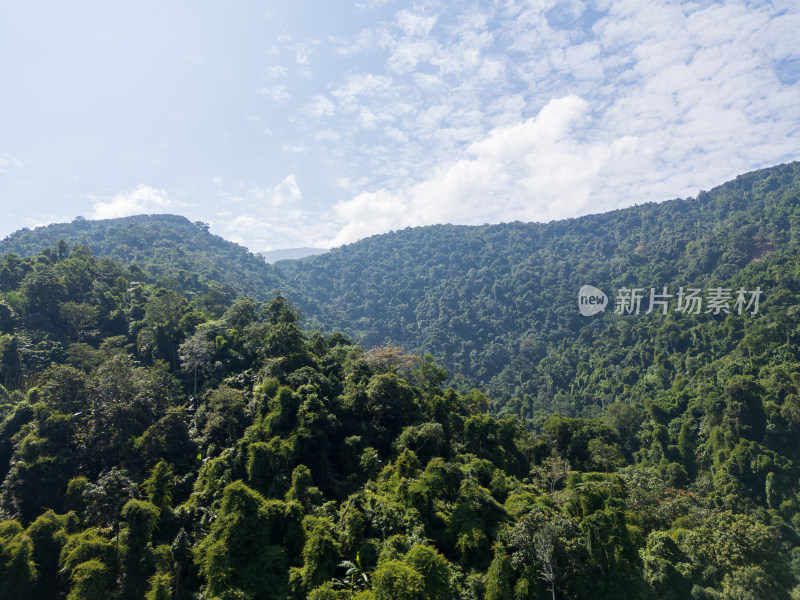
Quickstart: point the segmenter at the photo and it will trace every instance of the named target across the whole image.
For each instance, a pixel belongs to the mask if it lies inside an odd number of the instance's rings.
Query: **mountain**
[[[226,308],[164,288],[148,273],[93,255],[87,247],[59,245],[23,259],[11,252],[0,257],[0,596],[4,599],[355,600],[629,599],[796,598],[800,592],[800,374],[797,296],[774,290],[798,279],[798,262],[761,258],[771,269],[750,274],[769,290],[762,321],[750,306],[747,327],[736,313],[692,331],[694,314],[675,331],[658,332],[657,353],[620,374],[623,380],[643,379],[655,385],[651,397],[622,397],[593,418],[569,418],[555,413],[540,422],[490,414],[488,398],[478,390],[463,394],[443,386],[445,373],[430,360],[392,347],[363,350],[338,333],[327,336],[300,331],[294,308],[280,295],[262,304],[240,297]],[[609,364],[620,364],[638,325],[612,318],[614,338],[602,341],[583,328],[581,344],[608,353]],[[691,378],[665,376],[672,361],[702,362],[691,346],[722,356],[718,369],[696,368]],[[569,359],[569,332],[547,358],[555,366]],[[674,351],[659,357],[661,343],[674,344]],[[574,386],[591,386],[591,380],[574,379]],[[604,366],[588,364],[587,377]]]
[[[316,257],[280,264],[290,287],[311,298],[302,308],[307,321],[318,327],[342,330],[366,346],[397,343],[413,351],[429,352],[438,358],[464,390],[475,384],[487,388],[504,404],[511,398],[530,417],[537,411],[587,415],[616,400],[651,396],[658,387],[678,376],[690,378],[697,368],[708,365],[768,323],[776,327],[796,300],[800,206],[800,162],[749,173],[693,198],[646,204],[612,212],[544,224],[514,223],[473,227],[445,225],[409,229],[369,238]],[[764,295],[758,317],[707,314],[689,315],[675,312],[679,289],[747,288],[750,292],[760,285]],[[660,294],[665,286],[674,299],[670,314],[617,315],[611,309],[590,318],[580,314],[577,303],[579,289],[589,283],[606,292],[613,304],[618,289],[642,288],[644,314],[651,287]],[[679,351],[683,360],[669,365],[652,381],[644,375]]]
[[[11,252],[24,256],[34,256],[46,248],[55,247],[61,239],[70,246],[77,244],[86,246],[97,256],[113,259],[124,264],[135,264],[160,281],[162,286],[192,294],[203,293],[213,289],[228,296],[229,301],[237,295],[246,294],[262,300],[270,297],[285,284],[281,274],[245,248],[210,233],[208,225],[201,222],[193,223],[184,217],[175,215],[141,215],[115,219],[97,220],[77,219],[71,222],[17,231],[0,242],[0,255]]]
[[[293,248],[267,251],[259,252],[258,255],[264,258],[265,262],[269,264],[273,264],[279,261],[286,260],[299,259],[326,253],[328,249],[323,248],[301,247],[299,248]]]
[[[0,252],[16,252],[28,256],[63,239],[87,245],[100,255],[138,264],[157,275],[162,285],[193,295],[211,287],[226,290],[228,305],[237,292],[267,300],[278,289],[300,309],[307,330],[341,331],[364,346],[400,345],[410,352],[431,353],[449,372],[453,384],[463,393],[476,386],[489,392],[498,411],[507,410],[541,420],[555,411],[565,415],[596,415],[618,399],[631,402],[653,397],[677,380],[692,380],[699,371],[723,368],[721,361],[739,362],[740,354],[748,353],[748,360],[775,349],[772,344],[752,346],[753,339],[770,339],[770,328],[794,332],[790,317],[799,287],[797,278],[800,162],[752,172],[692,198],[651,203],[606,213],[544,224],[519,222],[475,227],[446,225],[412,228],[373,237],[311,257],[268,265],[242,248],[209,234],[205,227],[175,216],[144,216],[98,222],[82,221],[19,232],[0,242]],[[690,314],[676,312],[679,289],[699,289],[705,301],[713,289],[753,292],[761,287],[759,314],[734,314]],[[589,318],[580,314],[577,293],[585,284],[601,289],[612,306],[621,289],[642,289],[641,314],[617,314],[610,308]],[[659,294],[671,295],[669,311],[646,314],[651,289]]]

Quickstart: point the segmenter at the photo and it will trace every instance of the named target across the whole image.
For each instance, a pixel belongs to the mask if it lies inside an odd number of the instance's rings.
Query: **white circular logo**
[[[578,304],[580,312],[584,316],[591,316],[604,311],[608,303],[608,298],[603,291],[591,285],[585,285],[580,288],[578,296]]]

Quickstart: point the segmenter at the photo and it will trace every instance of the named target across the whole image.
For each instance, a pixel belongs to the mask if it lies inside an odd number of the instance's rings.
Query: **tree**
[[[80,342],[97,336],[99,332],[96,328],[98,324],[99,312],[99,308],[85,302],[79,303],[72,301],[60,303],[59,308],[61,319],[70,335],[74,339]]]
[[[97,559],[92,559],[78,565],[72,570],[70,578],[71,588],[70,592],[67,597],[67,600],[105,600],[109,597],[108,590],[112,575],[109,568]]]
[[[532,468],[531,473],[536,481],[540,482],[551,494],[555,493],[560,484],[565,481],[569,473],[570,467],[569,462],[557,455],[553,455],[545,458],[541,465],[538,465]]]
[[[129,500],[122,509],[122,516],[126,525],[123,536],[123,554],[122,558],[123,572],[122,599],[138,600],[144,596],[147,580],[152,576],[154,568],[152,546],[151,541],[152,533],[158,521],[159,509],[151,503],[139,500]]]
[[[51,510],[40,515],[26,530],[26,534],[30,539],[33,545],[33,552],[32,557],[37,570],[37,576],[34,598],[55,598],[61,594],[58,567],[60,554],[68,539],[68,531],[76,529],[78,525],[78,518],[73,514],[69,515],[57,515]]]
[[[65,289],[62,281],[51,267],[43,265],[39,265],[27,274],[20,285],[20,292],[27,301],[28,312],[32,314],[38,313],[47,318],[55,320],[58,316],[59,303],[65,295]]]
[[[273,599],[277,600],[284,598],[288,589],[288,578],[289,564],[286,550],[281,544],[287,525],[287,507],[280,501],[267,501],[259,494],[240,481],[236,481],[225,487],[221,507],[208,535],[198,545],[195,551],[195,560],[206,583],[206,590],[215,597],[231,591],[239,590],[256,598]]]
[[[116,537],[116,545],[119,546],[119,538],[123,507],[131,500],[138,498],[139,494],[137,485],[120,469],[115,467],[99,477],[96,483],[87,487],[83,493],[87,508],[87,517],[90,522],[101,525],[110,526]]]
[[[486,600],[513,600],[514,596],[513,591],[513,570],[511,561],[500,543],[495,543],[494,548],[494,557],[487,572],[486,591]]]
[[[306,538],[302,553],[304,565],[303,570],[303,582],[307,590],[311,590],[334,576],[335,570],[339,563],[340,550],[338,544],[331,534],[334,528],[332,523],[327,519],[307,515],[303,522]]]
[[[374,600],[425,600],[425,578],[411,566],[400,560],[389,560],[379,565],[374,575]]]
[[[150,475],[146,481],[142,484],[142,489],[147,495],[148,501],[162,511],[171,507],[172,497],[173,479],[174,475],[171,466],[163,461],[159,461],[152,470]]]
[[[446,559],[433,547],[423,544],[419,544],[412,547],[402,560],[423,577],[423,583],[424,597],[428,600],[446,600],[450,597],[452,573]]]
[[[244,430],[246,422],[245,399],[241,391],[224,384],[209,392],[205,401],[205,408],[203,413],[198,412],[198,417],[205,416],[205,421],[202,427],[202,434],[208,442],[213,442],[223,447],[234,443]]]
[[[580,563],[587,558],[580,531],[576,521],[559,513],[549,515],[537,510],[523,517],[510,532],[509,539],[514,552],[512,556],[512,564],[519,570],[531,565],[538,568],[540,578],[545,581],[551,592],[551,596],[555,599],[556,591],[578,581],[584,566]]]
[[[16,521],[1,521],[0,526],[0,597],[7,598],[23,598],[30,597],[36,577],[36,569],[33,559],[33,545],[30,538],[26,535],[21,525]]]
[[[275,325],[279,323],[293,323],[299,319],[299,314],[289,302],[280,294],[276,294],[274,298],[269,302],[263,310],[265,320],[271,324]]]
[[[197,381],[198,371],[201,375],[211,367],[214,356],[214,345],[207,339],[205,330],[199,328],[196,332],[187,338],[179,347],[179,353],[182,369],[187,373],[191,373],[193,377],[193,394],[196,395],[197,391]]]

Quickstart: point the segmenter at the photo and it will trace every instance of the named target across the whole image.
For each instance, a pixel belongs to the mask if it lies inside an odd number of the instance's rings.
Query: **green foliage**
[[[5,598],[21,598],[31,595],[37,575],[33,558],[33,544],[30,538],[25,533],[21,525],[15,521],[1,521],[0,526],[0,595]]]
[[[486,600],[513,600],[514,596],[513,591],[513,569],[510,559],[503,549],[502,545],[496,543],[494,549],[494,557],[487,572],[486,591]]]
[[[420,544],[411,548],[402,561],[407,564],[423,577],[423,597],[429,600],[443,600],[450,598],[452,573],[447,561],[436,549],[430,546]]]
[[[172,468],[166,462],[160,461],[153,469],[148,479],[142,485],[143,490],[146,494],[149,502],[160,510],[168,509],[171,505],[172,499],[173,478],[174,476]]]
[[[67,600],[103,600],[108,598],[108,588],[111,578],[111,573],[108,567],[96,559],[94,559],[81,563],[74,568],[70,577],[71,590],[67,596]]]
[[[304,519],[303,524],[306,539],[302,553],[304,565],[303,570],[303,582],[307,589],[312,589],[333,577],[336,568],[339,563],[339,546],[331,534],[334,528],[333,523],[323,518],[309,516]]]
[[[265,299],[272,295],[272,290],[282,287],[282,279],[277,271],[244,248],[209,233],[207,224],[192,223],[183,217],[172,215],[150,215],[100,221],[82,220],[66,224],[58,224],[30,231],[20,231],[0,242],[0,254],[12,252],[24,256],[30,256],[63,241],[67,248],[72,247],[72,260],[80,259],[81,253],[75,245],[79,244],[94,253],[127,264],[136,264],[135,277],[141,281],[149,278],[142,270],[149,272],[152,280],[198,296],[206,306],[212,307],[231,298],[232,294],[249,294]],[[24,268],[12,262],[4,270],[0,266],[0,281],[8,281],[17,285]]]
[[[424,600],[425,596],[425,578],[411,566],[402,561],[396,560],[391,560],[380,564],[375,573],[374,582],[374,594],[375,600]]]
[[[208,535],[195,549],[195,561],[207,584],[209,594],[216,596],[231,590],[239,590],[258,598],[284,598],[288,588],[288,570],[289,564],[285,544],[289,506],[279,501],[267,501],[259,494],[239,481],[226,486],[218,515]]]
[[[149,587],[144,597],[147,600],[172,600],[174,597],[172,581],[172,577],[168,574],[162,573],[157,573],[148,581]]]
[[[69,534],[77,529],[79,525],[78,520],[74,513],[66,515],[58,515],[51,511],[47,511],[41,515],[32,523],[28,527],[25,533],[33,544],[33,551],[32,558],[37,570],[37,578],[34,590],[34,597],[48,598],[58,596],[61,589],[58,573],[60,555],[67,541]]]
[[[285,264],[286,278],[221,245],[203,254],[196,248],[214,242],[202,228],[171,217],[76,225],[87,244],[103,245],[107,234],[126,257],[154,269],[153,273],[94,256],[88,248],[64,243],[32,257],[35,231],[11,237],[28,256],[0,255],[0,493],[1,597],[126,598],[496,598],[560,597],[633,598],[731,597],[787,598],[798,583],[800,550],[800,362],[796,299],[800,290],[798,164],[740,178],[694,200],[653,205],[560,223],[411,229],[361,242],[320,258]],[[766,290],[758,315],[603,314],[587,320],[574,311],[576,285],[591,282],[605,288],[664,285]],[[236,295],[229,278],[241,289],[273,276],[287,284],[285,297],[260,288],[256,299]],[[337,321],[372,348],[364,351],[342,334],[322,335]],[[215,270],[228,250],[241,259],[239,266]],[[305,296],[303,318],[287,299]],[[453,373],[449,383],[429,350]],[[170,244],[159,235],[181,231]]]

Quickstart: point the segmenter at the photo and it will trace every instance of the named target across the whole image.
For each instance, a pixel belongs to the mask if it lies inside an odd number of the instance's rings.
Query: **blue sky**
[[[402,227],[440,223],[478,224],[511,221],[546,221],[691,195],[752,169],[800,159],[800,5],[795,0],[768,2],[697,2],[500,0],[494,1],[306,0],[259,2],[245,0],[77,1],[5,0],[0,5],[0,238],[22,227],[73,220],[168,212],[211,223],[211,231],[256,251],[299,246],[334,246]]]

